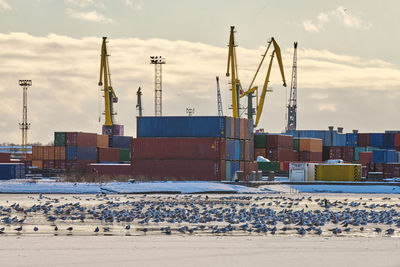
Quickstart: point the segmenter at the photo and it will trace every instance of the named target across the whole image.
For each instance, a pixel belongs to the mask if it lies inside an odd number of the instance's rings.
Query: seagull
[[[94,231],[94,232],[98,233],[96,232],[99,232],[99,228],[97,226]]]
[[[23,229],[21,225],[20,227],[13,229],[19,232],[19,231],[23,231],[21,230]]]
[[[56,231],[58,231],[58,227],[56,225],[54,229]]]
[[[35,226],[34,229],[35,233],[36,232],[38,231],[38,227]]]
[[[73,229],[73,227],[69,227],[65,230],[72,231]]]
[[[132,227],[129,225],[128,225],[124,228],[127,230],[128,230]]]

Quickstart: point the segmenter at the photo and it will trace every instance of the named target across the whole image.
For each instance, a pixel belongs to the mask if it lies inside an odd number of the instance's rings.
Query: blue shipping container
[[[226,117],[225,121],[226,137],[229,138],[233,138],[231,128],[232,118],[230,117]]]
[[[373,151],[373,162],[376,163],[395,163],[396,161],[396,151],[394,150],[377,149]]]
[[[347,133],[346,136],[346,146],[355,147],[359,146],[358,145],[358,134],[354,133]]]
[[[235,170],[235,162],[233,161],[231,161],[231,179],[233,182]]]
[[[226,142],[225,149],[226,149],[225,152],[225,159],[228,160],[230,159],[230,140],[228,139],[226,139],[225,144]]]
[[[383,148],[384,146],[384,134],[382,133],[371,133],[370,136],[370,146],[375,147]]]
[[[113,136],[112,140],[112,144],[111,142],[113,148],[127,149],[131,149],[131,147],[132,137],[128,136]]]
[[[22,179],[25,178],[25,166],[24,164],[16,163],[0,163],[0,180],[18,179]]]
[[[95,147],[90,147],[78,146],[80,147],[74,146],[67,146],[66,149],[66,159],[69,160],[91,160],[96,161],[97,159],[97,148]]]
[[[396,151],[394,150],[386,150],[387,156],[386,156],[387,158],[387,162],[385,163],[395,163],[397,162],[397,158]]]
[[[235,160],[235,140],[231,139],[230,140],[230,158],[228,159],[232,160]]]
[[[235,139],[239,139],[240,137],[240,118],[234,118],[234,131],[235,129],[234,137]]]
[[[137,117],[137,137],[226,137],[225,125],[226,117],[212,116],[184,116],[171,116],[169,117]]]
[[[386,133],[384,134],[383,147],[388,148],[394,148],[395,146],[395,134],[393,133]]]
[[[238,140],[234,140],[235,144],[235,158],[233,159],[238,160],[240,159],[240,141]]]

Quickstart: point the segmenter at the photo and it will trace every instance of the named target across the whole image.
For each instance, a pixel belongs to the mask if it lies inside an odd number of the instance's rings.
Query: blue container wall
[[[347,133],[346,136],[346,146],[349,146],[354,147],[358,146],[358,134],[352,133]]]
[[[231,123],[232,121],[230,117],[227,117],[225,120],[225,121],[226,137],[229,138],[233,138],[231,130]]]
[[[396,151],[394,150],[386,150],[386,163],[395,163],[397,162]]]
[[[231,169],[231,161],[226,161],[226,181],[230,181],[232,180]]]
[[[16,179],[16,166],[12,164],[0,164],[0,180]]]
[[[396,152],[397,160],[397,161],[395,162],[400,163],[400,152]]]
[[[344,134],[336,134],[336,140],[333,145],[334,146],[346,146],[346,135]]]
[[[235,158],[233,159],[238,160],[240,159],[240,141],[238,140],[234,140],[235,144]]]
[[[235,161],[235,172],[240,170],[240,165],[239,161]]]
[[[115,148],[127,149],[131,149],[131,147],[132,137],[126,136],[113,136],[112,143],[112,147]]]
[[[226,137],[225,125],[226,117],[210,116],[199,117],[193,116],[180,117],[137,117],[137,137]]]
[[[373,151],[373,162],[376,163],[395,163],[396,161],[396,151],[394,150],[377,149]]]
[[[226,144],[225,149],[226,147],[225,155],[225,159],[228,160],[230,159],[230,139],[226,139]]]
[[[395,134],[393,133],[385,133],[384,136],[383,147],[388,148],[394,148],[395,146]]]
[[[383,148],[384,146],[384,134],[382,133],[371,133],[370,136],[370,146],[375,147]]]
[[[77,147],[77,159],[80,160],[91,160],[96,161],[97,159],[97,148],[95,147],[85,147],[81,146],[83,147]],[[116,137],[118,136],[114,136],[114,138]]]
[[[235,171],[235,161],[231,161],[231,180],[233,180]]]
[[[76,160],[78,159],[77,154],[77,147],[75,146],[67,146],[66,149],[66,160]]]

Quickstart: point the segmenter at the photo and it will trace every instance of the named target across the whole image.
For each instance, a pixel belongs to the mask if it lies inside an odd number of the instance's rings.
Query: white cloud
[[[8,4],[6,0],[0,0],[0,11],[3,10],[10,10],[12,9],[10,5]]]
[[[100,14],[95,11],[81,12],[68,8],[66,11],[69,16],[82,20],[94,22],[107,23],[111,23],[114,21],[113,20],[104,16]]]
[[[142,1],[134,0],[123,0],[126,6],[128,6],[138,10],[141,10],[142,8]]]
[[[366,23],[362,21],[359,17],[351,14],[346,8],[340,6],[336,9],[328,13],[321,12],[316,18],[314,23],[312,20],[304,20],[302,23],[304,29],[308,32],[319,32],[324,28],[326,24],[332,21],[333,19],[345,26],[351,28],[368,29],[372,26],[370,23]]]
[[[31,125],[28,135],[29,141],[39,141],[46,143],[52,140],[54,131],[79,131],[100,132],[101,126],[98,122],[99,106],[103,109],[103,100],[99,95],[101,90],[98,86],[101,37],[87,37],[79,39],[52,34],[44,37],[38,37],[23,33],[0,34],[0,62],[0,76],[3,80],[0,84],[0,98],[5,100],[0,107],[2,118],[0,130],[0,142],[11,141],[20,142],[20,131],[17,124],[21,121],[22,99],[22,91],[18,84],[18,79],[32,79],[33,84],[28,93],[28,119]],[[125,125],[127,135],[135,135],[136,91],[138,87],[142,86],[144,115],[154,115],[154,66],[149,64],[149,55],[161,55],[165,57],[167,64],[163,65],[163,115],[186,115],[186,107],[194,107],[197,115],[217,115],[215,75],[220,77],[224,114],[232,114],[227,105],[230,101],[228,78],[225,77],[227,54],[226,48],[184,41],[172,41],[161,39],[144,40],[133,38],[127,39],[110,39],[108,45],[109,59],[113,85],[120,102],[116,106],[118,122]],[[340,55],[324,50],[298,49],[298,126],[304,129],[326,128],[328,124],[368,130],[380,130],[393,128],[393,120],[381,118],[391,118],[398,113],[398,104],[400,100],[400,70],[390,63],[377,59],[366,59],[345,55]],[[286,90],[282,87],[278,69],[275,63],[270,80],[275,92],[267,94],[260,126],[275,133],[284,127],[286,103]],[[238,46],[237,53],[239,76],[244,87],[247,88],[257,66],[262,49],[248,49]],[[290,84],[292,49],[287,49],[281,44],[287,83]],[[262,85],[266,71],[263,67],[254,85]]]
[[[71,5],[76,6],[80,8],[95,7],[101,8],[104,9],[105,7],[104,3],[100,2],[101,1],[89,0],[64,0],[67,5]]]

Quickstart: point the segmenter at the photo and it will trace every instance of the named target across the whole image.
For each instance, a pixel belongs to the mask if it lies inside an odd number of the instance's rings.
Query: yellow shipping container
[[[43,169],[43,161],[41,160],[32,160],[32,167],[37,167],[39,169]]]
[[[106,148],[110,147],[109,146],[109,139],[108,135],[97,135],[97,147]]]
[[[299,151],[314,152],[322,152],[323,148],[323,144],[322,139],[310,138],[300,138],[299,141]]]
[[[361,181],[361,164],[321,164],[315,166],[315,180],[320,181]]]

